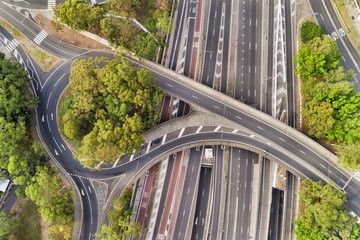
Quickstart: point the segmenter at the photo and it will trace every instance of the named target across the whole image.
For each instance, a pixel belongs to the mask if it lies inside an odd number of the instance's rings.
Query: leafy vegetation
[[[38,209],[35,203],[29,199],[24,199],[18,198],[14,207],[10,214],[4,219],[3,217],[6,214],[1,213],[2,217],[0,218],[1,222],[0,223],[0,228],[8,229],[9,233],[4,235],[0,234],[1,235],[0,239],[13,240],[20,240],[18,239],[27,240],[38,240],[42,238],[41,231],[41,217],[37,210]],[[5,219],[7,219],[7,223]]]
[[[76,156],[81,159],[84,166],[89,167],[95,166],[102,161],[106,163],[112,163],[122,153],[126,153],[131,154],[134,149],[139,150],[140,146],[144,143],[142,134],[146,130],[154,125],[159,119],[159,110],[158,105],[162,101],[163,93],[161,89],[155,84],[155,80],[147,70],[129,66],[129,62],[122,59],[117,59],[110,61],[103,59],[91,59],[85,60],[79,59],[73,62],[70,78],[70,83],[69,87],[72,95],[60,106],[60,110],[63,115],[62,120],[65,136],[79,143]],[[98,67],[103,64],[102,68]]]
[[[0,211],[0,239],[4,239],[9,236],[12,230],[17,227],[20,223],[20,219],[15,217],[14,215],[10,215],[9,211],[5,210],[1,210],[3,211]]]
[[[6,170],[14,183],[21,186],[15,192],[21,197],[29,197],[35,201],[44,220],[57,224],[72,226],[73,217],[71,215],[73,208],[73,204],[70,192],[66,189],[60,192],[57,191],[62,188],[55,184],[60,182],[60,178],[56,175],[54,171],[46,165],[48,160],[43,153],[41,148],[34,141],[29,133],[30,121],[32,117],[32,108],[37,101],[37,98],[31,96],[28,90],[30,80],[25,73],[20,64],[12,60],[4,58],[4,54],[0,53],[0,168]],[[39,197],[44,197],[40,200],[39,201]]]
[[[103,225],[100,233],[96,234],[99,240],[120,240],[118,239],[124,240],[128,237],[134,237],[141,235],[141,226],[137,223],[131,222],[131,218],[132,210],[130,207],[130,202],[132,194],[132,189],[126,189],[123,195],[119,197],[113,199],[113,205],[114,209],[108,212],[109,224],[107,225]]]
[[[85,30],[105,34],[107,38],[114,47],[122,47],[137,54],[139,57],[143,57],[149,59],[156,58],[158,46],[164,46],[160,36],[166,34],[174,29],[174,22],[170,23],[170,9],[172,2],[164,0],[110,0],[106,4],[99,6],[91,6],[84,0],[71,0],[57,6],[54,10],[55,16],[63,23],[75,30]],[[143,25],[151,34],[145,32],[137,25],[131,19],[135,19]]]
[[[354,89],[354,85],[348,82],[356,76],[352,70],[346,71],[340,65],[339,60],[341,56],[338,50],[335,40],[330,38],[325,34],[320,37],[316,36],[303,45],[294,59],[298,66],[295,72],[302,78],[301,93],[303,98],[302,107],[302,113],[304,117],[304,125],[307,127],[309,135],[319,139],[326,138],[330,141],[336,141],[340,143],[339,148],[340,156],[339,160],[345,167],[358,168],[360,164],[360,160],[358,152],[350,154],[345,151],[347,144],[353,145],[360,141],[360,133],[358,129],[360,126],[360,93]],[[307,32],[309,40],[311,38],[309,33]],[[351,146],[356,149],[358,146]]]
[[[301,38],[304,43],[306,43],[313,39],[317,37],[321,37],[324,33],[324,29],[318,25],[313,22],[309,21],[305,21],[307,22],[302,23],[301,28]]]
[[[356,218],[349,216],[343,205],[346,200],[346,195],[331,184],[324,185],[320,182],[312,182],[311,180],[305,179],[300,193],[300,199],[301,209],[299,219],[294,222],[297,227],[295,231],[298,240],[317,239],[357,239],[360,237],[359,232],[359,225]]]

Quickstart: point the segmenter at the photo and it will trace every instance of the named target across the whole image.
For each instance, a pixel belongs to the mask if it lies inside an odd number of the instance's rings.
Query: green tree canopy
[[[301,33],[301,38],[304,43],[306,43],[313,39],[317,37],[321,37],[323,35],[324,31],[324,29],[320,26],[312,22],[308,21],[302,24],[300,29]]]
[[[69,0],[64,3],[60,3],[55,9],[54,7],[54,13],[56,17],[60,19],[60,21],[68,26],[72,29],[77,30],[89,30],[93,28],[100,30],[100,21],[104,18],[106,13],[104,9],[100,6],[93,7],[88,4],[86,0]]]
[[[133,67],[126,61],[122,59],[116,59],[111,61],[96,59],[91,59],[87,60],[78,60],[74,62],[71,73],[70,80],[70,87],[72,94],[72,98],[71,102],[65,101],[66,107],[59,107],[65,111],[63,116],[64,132],[68,138],[77,140],[81,142],[77,152],[77,157],[81,159],[83,164],[88,167],[95,166],[102,161],[106,163],[112,163],[122,153],[132,154],[134,149],[139,150],[140,146],[144,143],[142,135],[145,130],[153,126],[159,119],[159,104],[162,100],[163,94],[162,90],[156,85],[155,80],[147,70]]]
[[[326,75],[331,70],[337,69],[340,65],[339,61],[341,57],[337,47],[336,40],[331,38],[326,35],[321,36],[323,37],[317,37],[313,39],[299,49],[298,54],[294,57],[294,61],[299,64],[295,72],[295,73],[299,75],[301,79],[309,79],[312,77],[322,77]]]
[[[0,211],[0,238],[2,239],[10,234],[13,229],[17,227],[20,223],[20,219],[12,215],[10,215],[9,211],[5,210],[1,210],[3,211]]]
[[[128,237],[135,237],[141,235],[141,226],[137,223],[132,222],[131,219],[132,210],[130,207],[130,202],[132,194],[132,189],[126,189],[123,195],[119,197],[113,199],[113,205],[114,209],[108,212],[109,225],[102,225],[101,232],[96,234],[99,240],[117,240],[119,239],[124,240]]]
[[[305,178],[300,193],[300,199],[301,209],[299,219],[294,222],[297,227],[295,231],[297,238],[301,240],[310,239],[350,239],[351,232],[356,223],[356,219],[348,215],[343,205],[344,201],[346,201],[346,197],[344,193],[336,189],[333,184],[324,185],[320,182],[313,182]]]

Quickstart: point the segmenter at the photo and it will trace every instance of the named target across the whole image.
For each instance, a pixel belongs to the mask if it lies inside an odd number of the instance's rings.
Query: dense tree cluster
[[[108,212],[109,224],[102,225],[101,232],[96,235],[101,240],[125,240],[127,237],[134,238],[141,234],[141,226],[137,223],[132,222],[131,219],[132,210],[130,206],[130,202],[132,194],[132,189],[126,189],[123,195],[119,197],[113,199],[113,205],[114,209]]]
[[[301,26],[301,38],[304,43],[306,43],[316,37],[321,37],[324,33],[324,29],[320,26],[314,23],[315,22],[305,21]]]
[[[70,0],[60,4],[54,9],[55,16],[63,23],[75,30],[85,30],[105,34],[109,41],[116,47],[122,47],[137,54],[140,57],[151,59],[156,56],[158,47],[163,44],[159,34],[165,34],[174,28],[174,24],[170,23],[170,11],[171,1],[162,0],[158,1],[152,0],[110,0],[106,4],[99,6],[91,6],[84,0]],[[157,38],[157,42],[149,33],[143,31],[143,30],[129,19],[137,19],[151,34]]]
[[[60,108],[64,130],[64,134],[69,138],[81,143],[77,151],[77,157],[80,158],[83,164],[88,167],[95,166],[100,162],[111,163],[122,153],[126,153],[131,154],[134,149],[139,150],[140,146],[144,143],[142,136],[143,132],[155,124],[159,118],[159,104],[162,100],[163,96],[162,90],[155,84],[155,80],[147,70],[134,67],[131,67],[129,62],[122,59],[117,59],[110,61],[103,59],[90,59],[86,60],[78,59],[73,64],[70,77],[70,90],[72,96],[68,98]],[[102,69],[98,66],[103,65]]]
[[[346,194],[335,188],[333,184],[324,185],[320,182],[313,182],[305,178],[300,193],[300,199],[301,209],[299,219],[294,222],[297,227],[295,231],[298,240],[319,239],[319,240],[326,239],[357,239],[360,237],[359,232],[359,225],[356,218],[349,216],[343,205],[346,200]]]
[[[48,159],[44,156],[41,147],[34,142],[34,140],[29,133],[30,122],[32,114],[31,110],[37,101],[37,98],[31,96],[28,90],[30,81],[20,64],[11,59],[6,59],[2,53],[0,53],[0,168],[6,170],[14,183],[22,186],[17,189],[17,194],[21,197],[29,197],[36,202],[45,221],[49,221],[63,226],[72,223],[72,216],[67,214],[72,212],[73,205],[69,190],[57,191],[61,188],[47,180],[52,179],[53,181],[60,182],[60,178],[46,165]],[[36,192],[47,199],[38,202]],[[45,175],[49,178],[44,180]],[[59,204],[59,200],[64,201]]]
[[[341,56],[338,50],[335,40],[325,35],[318,37],[317,35],[303,45],[295,57],[295,62],[299,64],[296,72],[302,80],[301,93],[303,98],[302,107],[302,113],[304,117],[304,123],[308,130],[309,135],[319,139],[326,138],[332,141],[343,142],[339,146],[339,151],[341,155],[339,159],[343,165],[354,169],[360,167],[360,160],[359,156],[358,143],[360,139],[360,131],[358,131],[360,124],[360,93],[355,90],[353,84],[348,83],[356,76],[352,70],[346,71],[340,65],[339,60]],[[346,144],[351,144],[352,148],[356,150],[351,154],[345,152]]]
[[[10,213],[9,211],[5,210],[1,210],[0,213],[0,239],[6,239],[12,231],[15,228],[19,225],[21,220],[15,216],[11,214]]]

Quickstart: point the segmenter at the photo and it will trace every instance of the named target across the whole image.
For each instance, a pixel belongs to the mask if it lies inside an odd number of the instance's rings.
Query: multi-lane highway
[[[189,230],[188,227],[188,223],[190,219],[191,211],[195,202],[195,198],[196,188],[198,181],[198,173],[200,169],[203,150],[203,148],[191,148],[189,153],[187,170],[184,183],[183,185],[180,203],[179,210],[176,217],[175,227],[172,235],[172,239],[179,239],[177,240],[185,239],[187,234]]]
[[[260,106],[261,82],[262,19],[262,15],[263,1],[219,1],[211,0],[207,2],[205,28],[205,38],[202,56],[201,82],[206,85],[237,99],[241,99],[250,105],[255,104],[258,110]]]
[[[223,172],[224,164],[224,153],[223,149],[219,146],[216,147],[215,156],[214,173],[213,201],[211,214],[210,231],[210,239],[219,239],[221,231],[222,231],[221,226],[221,219],[223,219],[222,210],[223,212],[223,202],[222,198],[224,190],[224,176]]]
[[[201,168],[199,182],[197,195],[196,206],[194,217],[194,224],[192,230],[191,239],[200,240],[206,238],[207,231],[206,233],[205,231],[208,220],[207,219],[209,215],[208,207],[210,195],[212,168],[202,167]]]
[[[102,178],[113,177],[129,171],[137,171],[145,166],[150,165],[152,160],[191,143],[202,142],[220,142],[226,144],[241,144],[246,147],[250,147],[255,151],[262,152],[270,158],[275,159],[296,172],[313,180],[334,181],[339,187],[343,187],[350,177],[315,151],[316,150],[290,136],[281,129],[275,127],[225,102],[213,94],[209,95],[205,88],[201,91],[197,90],[192,86],[181,83],[172,77],[167,76],[167,70],[163,69],[161,73],[155,69],[151,72],[161,87],[169,93],[179,97],[184,100],[225,118],[249,130],[252,134],[245,136],[229,133],[217,132],[201,133],[184,136],[162,144],[158,147],[126,164],[119,167],[96,172],[92,172],[83,168],[80,163],[72,158],[72,154],[59,134],[56,122],[56,111],[57,101],[61,93],[68,83],[67,77],[69,73],[71,61],[74,57],[80,56],[84,58],[98,56],[106,56],[111,58],[112,54],[101,52],[83,50],[64,44],[57,46],[58,41],[47,35],[40,44],[43,49],[65,60],[55,69],[48,73],[35,73],[31,76],[35,77],[35,91],[41,101],[37,108],[38,126],[44,141],[52,155],[72,177],[78,188],[83,190],[81,196],[84,209],[84,217],[82,239],[91,239],[91,234],[96,232],[98,228],[97,223],[98,214],[96,197],[87,177],[94,178]],[[2,3],[0,3],[0,14],[31,39],[35,39],[42,31],[34,23]],[[359,183],[353,180],[346,188],[348,199],[346,206],[360,216],[360,197],[357,193],[360,189]],[[31,61],[20,47],[15,48],[26,62]],[[174,231],[174,236],[184,234],[185,229],[179,228]],[[4,32],[4,36],[11,40],[13,39]],[[74,177],[78,175],[83,177]]]
[[[223,239],[248,239],[249,237],[251,206],[253,167],[254,161],[259,158],[256,154],[243,149],[236,148],[232,148],[229,166],[229,174],[227,185],[227,199],[225,221]]]

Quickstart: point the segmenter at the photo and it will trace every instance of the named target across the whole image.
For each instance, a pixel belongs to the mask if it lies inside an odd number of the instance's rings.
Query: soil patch
[[[51,23],[51,20],[41,14],[37,14],[34,18],[34,19],[40,27],[50,35],[57,39],[61,40],[61,41],[81,48],[92,49],[111,50],[111,48],[98,42],[79,33],[68,28],[63,26],[62,30],[56,31],[54,27]]]

